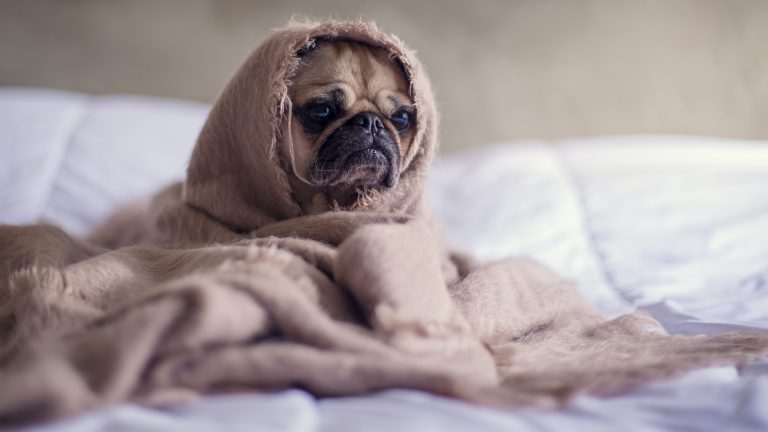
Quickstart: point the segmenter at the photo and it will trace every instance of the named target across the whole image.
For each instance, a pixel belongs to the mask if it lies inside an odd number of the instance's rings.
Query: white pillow
[[[25,224],[45,220],[56,224],[75,234],[84,234],[118,205],[150,194],[166,184],[182,177],[192,148],[210,107],[204,104],[146,97],[126,96],[88,96],[77,93],[36,89],[0,88],[0,173],[0,223]]]

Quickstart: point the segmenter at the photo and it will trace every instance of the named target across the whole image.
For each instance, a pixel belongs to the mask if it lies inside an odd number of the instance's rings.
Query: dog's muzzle
[[[379,115],[371,112],[364,112],[356,115],[334,131],[322,145],[318,152],[309,177],[320,186],[329,186],[346,185],[354,187],[369,187],[384,186],[390,188],[395,186],[399,173],[400,153],[396,142]]]

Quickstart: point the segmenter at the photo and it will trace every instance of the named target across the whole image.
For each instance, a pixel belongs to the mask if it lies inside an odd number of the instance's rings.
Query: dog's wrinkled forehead
[[[300,53],[301,61],[298,71],[291,81],[290,96],[294,105],[301,105],[313,99],[331,96],[337,98],[345,110],[360,112],[368,110],[380,112],[385,115],[390,115],[400,107],[412,105],[409,95],[409,84],[403,71],[384,49],[373,47],[360,43],[344,41],[329,41],[319,40],[313,48]]]

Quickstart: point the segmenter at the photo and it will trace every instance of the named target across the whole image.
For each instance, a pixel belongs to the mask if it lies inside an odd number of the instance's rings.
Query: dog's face
[[[339,204],[345,205],[356,198],[359,191],[371,188],[393,188],[398,181],[401,159],[413,140],[415,114],[406,77],[384,50],[358,43],[341,41],[320,41],[315,48],[304,55],[290,88],[294,119],[290,131],[293,144],[293,171],[300,179]]]

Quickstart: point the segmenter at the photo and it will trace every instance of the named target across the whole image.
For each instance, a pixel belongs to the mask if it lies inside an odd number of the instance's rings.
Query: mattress
[[[618,136],[555,141],[524,141],[489,144],[437,159],[430,179],[429,194],[433,208],[455,243],[486,261],[514,254],[534,257],[575,282],[580,292],[610,317],[640,307],[660,321],[669,333],[708,334],[744,329],[768,333],[768,142],[684,136]],[[161,411],[127,404],[24,430],[49,432],[119,430],[166,431],[246,430],[273,431],[586,431],[677,431],[768,430],[768,361],[761,360],[740,369],[724,367],[699,370],[673,380],[644,385],[621,396],[606,399],[580,395],[566,408],[550,412],[529,408],[510,411],[490,409],[414,391],[392,390],[359,397],[317,399],[298,389],[268,394],[214,395]],[[1,88],[0,99],[0,223],[22,224],[49,221],[81,235],[105,218],[114,208],[146,195],[181,176],[209,106],[203,104],[133,96],[94,96],[41,89]]]

